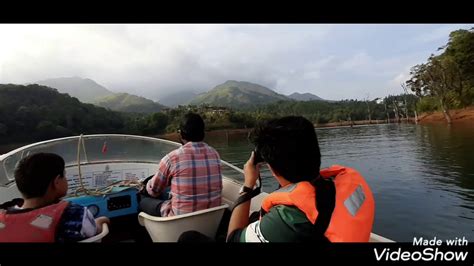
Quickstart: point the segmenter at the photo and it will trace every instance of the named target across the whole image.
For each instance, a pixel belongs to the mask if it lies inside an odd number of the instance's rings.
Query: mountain
[[[62,93],[66,93],[73,97],[78,98],[81,102],[90,103],[116,111],[125,112],[129,112],[148,113],[157,112],[166,107],[149,99],[135,95],[124,93],[113,93],[103,86],[90,79],[77,77],[66,77],[64,78],[60,78],[48,79],[36,82],[34,83],[58,89],[57,90]]]
[[[299,101],[305,101],[318,100],[323,101],[325,100],[313,94],[309,93],[300,93],[296,92],[287,96],[290,98]]]
[[[229,107],[238,109],[262,105],[282,100],[290,100],[285,96],[277,93],[270,89],[260,85],[243,81],[236,81],[230,80],[215,87],[206,93],[200,94],[189,103],[193,105],[207,104],[217,106]]]
[[[73,97],[78,98],[81,102],[90,103],[94,102],[96,99],[114,94],[114,93],[90,79],[77,77],[64,77],[60,78],[48,79],[35,82],[34,83],[50,87],[57,89],[61,93],[66,93]]]
[[[16,140],[34,140],[47,139],[72,135],[85,134],[118,132],[122,132],[125,125],[122,117],[119,113],[111,111],[89,104],[82,103],[76,98],[72,97],[67,94],[61,94],[55,89],[35,84],[28,85],[0,84],[0,142],[12,142]]]
[[[173,107],[175,107],[179,105],[185,105],[192,101],[198,94],[192,91],[180,91],[182,92],[178,92],[167,95],[159,98],[161,102],[166,104],[166,106]]]
[[[160,111],[166,107],[158,103],[140,96],[133,95],[126,93],[115,93],[115,94],[101,98],[95,101],[94,100],[94,104],[114,111],[126,112],[147,113],[152,113]]]

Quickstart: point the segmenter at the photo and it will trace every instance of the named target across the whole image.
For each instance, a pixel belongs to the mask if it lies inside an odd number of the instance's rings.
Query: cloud
[[[410,77],[409,73],[409,69],[404,70],[406,71],[400,73],[396,76],[390,81],[393,86],[396,86],[406,82],[409,78]]]
[[[402,51],[406,44],[411,50],[397,54],[386,46],[398,37],[390,34],[398,25],[366,27],[361,25],[298,25],[178,24],[154,25],[138,24],[126,25],[118,24],[82,25],[78,24],[54,25],[2,24],[0,28],[0,35],[5,41],[0,42],[0,83],[27,83],[48,78],[67,76],[78,76],[90,78],[114,91],[124,91],[155,99],[180,90],[206,91],[227,80],[243,80],[261,84],[284,94],[289,94],[295,91],[310,92],[329,99],[356,98],[368,92],[372,95],[383,96],[385,88],[392,85],[394,79],[408,67],[421,62],[438,47],[428,45],[433,40],[449,34],[449,26],[434,25],[412,33],[414,38],[426,45],[418,47],[409,42],[396,42]],[[406,30],[410,25],[404,25],[399,30]]]
[[[340,68],[343,70],[355,70],[363,68],[366,68],[371,65],[371,64],[373,60],[366,52],[359,52],[354,55],[340,64]]]
[[[2,73],[1,81],[24,83],[52,77],[65,76],[83,76],[91,78],[113,90],[134,92],[143,95],[154,97],[165,94],[171,90],[188,89],[206,90],[228,79],[247,80],[263,84],[274,88],[283,68],[275,67],[279,64],[284,64],[287,60],[301,49],[303,39],[315,40],[324,36],[326,31],[322,28],[314,27],[311,33],[302,38],[292,26],[276,27],[265,25],[1,25],[0,31],[1,36],[8,36],[9,42],[0,44]]]
[[[399,73],[388,82],[387,91],[388,94],[396,95],[397,94],[404,93],[403,89],[400,84],[404,84],[410,77],[409,72],[410,72],[410,68],[408,67],[403,70],[403,71]]]
[[[446,25],[440,26],[414,37],[414,41],[417,42],[424,43],[428,43],[436,41],[440,41],[440,40],[446,43],[449,38],[449,33],[454,30],[461,28],[469,28],[469,25],[465,24],[467,25]]]

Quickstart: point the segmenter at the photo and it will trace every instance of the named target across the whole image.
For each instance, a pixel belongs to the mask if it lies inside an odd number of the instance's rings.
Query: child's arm
[[[95,221],[97,230],[97,234],[100,234],[102,231],[102,224],[107,223],[105,224],[110,224],[110,219],[108,217],[102,216],[95,219]]]

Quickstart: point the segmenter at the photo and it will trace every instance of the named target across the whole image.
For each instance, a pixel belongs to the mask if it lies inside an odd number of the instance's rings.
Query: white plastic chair
[[[89,238],[83,240],[78,242],[84,243],[88,243],[95,242],[100,243],[105,236],[109,233],[109,229],[107,224],[105,223],[102,224],[102,229],[101,233]]]
[[[148,232],[153,242],[176,242],[181,234],[186,231],[193,230],[197,231],[209,237],[214,238],[217,232],[221,220],[225,210],[230,206],[226,204],[220,206],[194,212],[185,214],[168,217],[158,217],[149,215],[143,212],[140,212],[138,217],[140,225],[144,226]]]

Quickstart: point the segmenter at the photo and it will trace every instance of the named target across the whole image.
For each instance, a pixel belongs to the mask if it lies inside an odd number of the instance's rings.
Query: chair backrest
[[[109,233],[109,229],[107,224],[105,223],[102,224],[102,229],[101,233],[89,238],[83,240],[78,242],[84,243],[99,242],[101,242],[104,237]]]
[[[168,217],[158,217],[149,215],[143,212],[138,213],[139,223],[146,228],[153,242],[176,242],[181,234],[186,231],[195,230],[209,237],[214,238],[217,232],[221,220],[225,210],[230,206],[226,204],[220,206],[194,212],[185,214]]]

